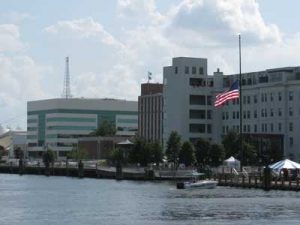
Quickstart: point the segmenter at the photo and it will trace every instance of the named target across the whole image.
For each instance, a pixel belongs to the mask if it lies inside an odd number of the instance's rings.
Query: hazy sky
[[[300,65],[300,25],[300,0],[142,0],[5,0],[0,0],[0,123],[4,127],[8,126],[26,128],[26,102],[30,100],[58,97],[62,94],[66,55],[70,57],[71,88],[73,96],[98,98],[109,97],[136,100],[140,90],[140,83],[145,81],[149,70],[153,73],[153,82],[162,82],[162,67],[170,65],[172,57],[186,56],[207,58],[209,75],[219,68],[226,74],[238,73],[238,41],[237,34],[241,33],[243,50],[242,72],[255,71],[271,68]]]

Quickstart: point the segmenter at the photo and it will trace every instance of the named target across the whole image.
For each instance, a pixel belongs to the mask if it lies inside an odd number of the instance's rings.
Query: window
[[[289,146],[292,147],[294,143],[293,142],[293,137],[290,137],[289,140]]]
[[[278,116],[281,117],[282,116],[282,112],[280,107],[278,110]]]
[[[237,119],[239,119],[239,110],[236,115],[237,115]]]
[[[261,109],[261,117],[264,117],[264,109]]]
[[[247,96],[247,104],[250,104],[250,96]]]
[[[263,124],[265,125],[265,132],[267,132],[267,124]]]
[[[250,119],[250,111],[247,111],[247,119]]]
[[[270,110],[270,116],[273,117],[274,116],[274,112],[272,108]]]
[[[293,123],[289,123],[289,131],[292,132],[293,130]]]
[[[273,102],[273,95],[274,94],[270,93],[270,101]]]
[[[210,133],[208,134],[212,133],[211,124],[207,124],[207,133]]]
[[[261,102],[264,102],[264,94],[261,94]]]
[[[203,119],[207,118],[205,116],[205,110],[190,110],[189,113],[190,119]]]
[[[190,132],[193,133],[205,133],[205,124],[192,124],[188,125],[190,126]]]
[[[236,117],[235,111],[233,112],[232,113],[232,118],[235,119]]]
[[[207,105],[212,105],[212,96],[207,96]]]
[[[274,131],[274,127],[272,122],[270,125],[271,132],[273,132]]]
[[[282,100],[282,96],[281,92],[278,92],[278,101],[281,101]]]
[[[250,125],[247,125],[247,132],[250,133]]]
[[[206,96],[204,95],[190,95],[190,105],[205,105],[206,101],[205,102]]]
[[[246,119],[246,111],[243,111],[243,118]]]
[[[257,110],[255,108],[254,113],[254,118],[257,118]]]
[[[289,107],[289,116],[293,116],[293,111],[292,107]]]
[[[203,67],[200,67],[199,70],[199,74],[202,75],[204,74],[203,69]]]
[[[243,103],[246,104],[247,103],[246,100],[246,96],[243,96]]]
[[[187,66],[185,66],[185,74],[189,74],[189,67]]]
[[[257,103],[257,95],[252,96],[254,97],[254,103]]]
[[[246,132],[246,125],[244,125],[243,128],[243,132]]]
[[[254,132],[257,132],[257,125],[255,123],[254,128]]]
[[[289,100],[292,101],[293,99],[293,91],[289,91]]]
[[[264,131],[264,124],[261,124],[261,129],[263,133]]]
[[[209,110],[207,112],[207,119],[212,119],[212,112],[213,111]]]
[[[225,120],[225,112],[222,112],[222,119]]]
[[[175,74],[178,74],[178,67],[175,67]]]
[[[230,119],[229,118],[229,114],[230,113],[226,112],[226,120]]]
[[[192,74],[196,74],[196,67],[192,67]]]
[[[281,131],[282,130],[282,126],[281,123],[278,123],[278,131]]]

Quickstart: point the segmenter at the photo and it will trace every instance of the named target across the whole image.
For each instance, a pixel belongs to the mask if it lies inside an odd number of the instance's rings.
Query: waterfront
[[[300,192],[276,191],[265,192],[257,189],[239,189],[227,187],[218,187],[213,190],[195,190],[191,191],[175,189],[173,183],[163,182],[119,181],[104,179],[83,179],[63,177],[25,176],[0,174],[0,225],[22,224],[26,225],[49,224],[53,225],[68,224],[76,225],[87,224],[106,224],[110,225],[131,224],[157,224],[161,225],[178,224],[278,224],[299,224],[300,214]]]

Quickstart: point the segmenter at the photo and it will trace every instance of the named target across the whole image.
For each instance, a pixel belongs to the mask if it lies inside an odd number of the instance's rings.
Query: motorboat
[[[194,172],[192,174],[192,179],[188,181],[182,182],[178,182],[177,185],[177,189],[212,189],[216,187],[218,183],[217,181],[211,180],[202,180],[198,178],[205,175],[206,174]]]

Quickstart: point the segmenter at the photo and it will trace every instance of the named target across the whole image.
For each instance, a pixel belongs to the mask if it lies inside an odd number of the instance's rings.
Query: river
[[[100,224],[107,225],[127,225],[131,224],[160,225],[168,225],[209,224],[218,225],[269,224],[276,225],[282,224],[295,225],[300,223],[300,192],[271,191],[267,192],[261,190],[224,187],[218,187],[212,190],[177,190],[174,184],[166,182],[119,181],[104,179],[83,179],[64,177],[51,177],[28,175],[23,176],[6,174],[0,174],[0,225],[15,225],[19,224],[26,225],[96,225]]]

